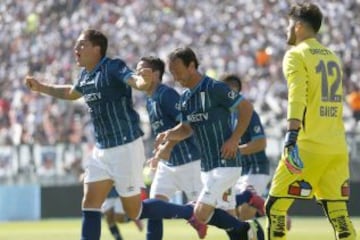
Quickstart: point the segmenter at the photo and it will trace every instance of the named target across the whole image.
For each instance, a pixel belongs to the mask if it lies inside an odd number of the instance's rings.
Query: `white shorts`
[[[141,137],[132,142],[111,148],[103,149],[94,148],[93,153],[93,158],[90,159],[86,167],[84,181],[85,183],[94,182],[110,179],[114,181],[114,185],[118,193],[122,197],[128,197],[140,194],[140,188],[144,186],[143,173],[143,168],[145,161],[145,155],[143,143]]]
[[[121,201],[119,197],[116,197],[112,198],[106,198],[106,199],[102,205],[101,208],[102,213],[104,213],[108,211],[112,208],[113,208],[115,213],[122,214],[124,213],[123,207]]]
[[[244,175],[239,178],[236,184],[236,185],[235,189],[236,193],[240,193],[246,190],[247,189],[249,189],[256,192],[259,196],[261,196],[266,193],[266,187],[268,183],[270,180],[270,175],[262,174],[251,174],[247,175]]]
[[[180,166],[170,167],[161,161],[159,163],[151,187],[150,194],[150,198],[153,198],[157,195],[163,195],[170,199],[174,195],[176,191],[184,191],[189,201],[195,201],[197,198],[202,188],[202,184],[200,174],[201,170],[200,163],[200,159]]]
[[[241,167],[229,167],[225,168],[215,168],[210,171],[206,172],[201,172],[201,178],[204,186],[197,201],[203,203],[226,210],[230,210],[235,208],[236,204],[234,191],[234,187],[236,183],[240,176]]]

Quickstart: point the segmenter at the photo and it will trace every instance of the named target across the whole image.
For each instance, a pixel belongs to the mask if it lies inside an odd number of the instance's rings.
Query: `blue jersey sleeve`
[[[232,90],[228,85],[222,82],[216,82],[214,85],[213,90],[212,88],[213,93],[220,104],[231,111],[235,109],[235,108],[243,99],[242,95],[241,95],[237,92]]]
[[[119,81],[127,84],[128,81],[134,73],[126,64],[125,62],[120,59],[114,59],[110,65],[109,66],[109,72],[113,74],[115,76],[113,76],[116,81]]]
[[[73,87],[76,91],[81,93],[82,95],[83,93],[83,91],[81,87],[80,88],[80,83],[83,78],[83,77],[85,74],[85,70],[83,69],[79,72],[75,85],[74,83]]]
[[[159,101],[160,99],[159,103],[165,114],[169,116],[169,118],[170,118],[176,121],[180,121],[180,112],[178,108],[179,98],[179,94],[174,90],[170,88],[168,88],[168,90],[163,92],[161,95]]]
[[[265,137],[265,135],[263,127],[261,123],[260,118],[256,112],[253,112],[250,123],[248,127],[248,130],[252,140],[263,138]]]

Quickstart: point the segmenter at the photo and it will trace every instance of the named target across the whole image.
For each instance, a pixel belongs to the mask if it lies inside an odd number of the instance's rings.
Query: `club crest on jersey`
[[[291,195],[303,197],[308,197],[311,195],[312,189],[311,185],[303,180],[301,181],[296,181],[291,184],[288,189],[288,194]]]
[[[227,94],[229,98],[234,100],[238,94],[238,93],[232,90],[229,92],[227,93],[229,94]]]
[[[256,125],[256,127],[255,125],[253,129],[255,133],[260,133],[261,131],[261,127],[258,125]]]

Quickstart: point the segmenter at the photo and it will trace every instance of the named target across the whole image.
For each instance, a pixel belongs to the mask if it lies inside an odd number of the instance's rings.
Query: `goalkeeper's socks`
[[[162,239],[163,235],[163,222],[162,220],[148,219],[147,225],[147,229],[146,240],[157,240]]]
[[[240,193],[241,194],[236,194],[236,206],[239,206],[243,204],[244,203],[249,203],[250,200],[253,194],[250,190],[246,190]]]
[[[193,206],[191,205],[180,205],[163,201],[164,200],[154,199],[147,199],[142,202],[142,211],[139,219],[147,218],[150,219],[164,219],[177,218],[190,219],[193,213]]]
[[[98,240],[100,239],[101,227],[101,210],[99,209],[83,209],[82,214],[82,223],[81,240]]]
[[[111,226],[109,226],[109,229],[111,233],[115,240],[123,240],[123,239],[119,230],[118,226],[115,224]]]

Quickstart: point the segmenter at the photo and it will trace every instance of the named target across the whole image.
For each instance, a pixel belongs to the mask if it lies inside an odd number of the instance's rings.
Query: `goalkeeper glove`
[[[285,137],[284,148],[282,159],[283,159],[286,166],[291,173],[295,174],[299,174],[301,173],[304,166],[302,160],[301,160],[298,152],[298,148],[296,143],[299,130],[288,130]]]

